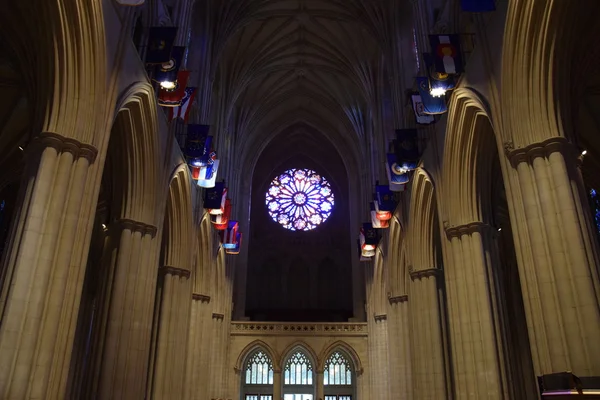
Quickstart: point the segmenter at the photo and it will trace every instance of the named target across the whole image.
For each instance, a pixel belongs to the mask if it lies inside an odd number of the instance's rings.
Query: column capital
[[[222,320],[224,320],[224,314],[217,313],[213,313],[212,316],[213,319]]]
[[[387,314],[377,314],[373,316],[375,317],[374,318],[375,322],[379,322],[387,320]]]
[[[192,297],[193,300],[208,303],[210,303],[211,298],[210,296],[196,293],[194,293],[193,292]]]
[[[150,235],[153,239],[156,235],[157,231],[157,227],[142,222],[138,222],[130,219],[120,219],[115,221],[111,224],[110,228],[114,228],[119,230],[128,229],[133,232],[139,232],[145,235]]]
[[[192,273],[188,270],[182,268],[170,266],[165,265],[160,268],[160,273],[167,275],[165,274],[176,275],[185,278],[190,278],[191,274]]]
[[[74,139],[65,137],[56,133],[50,132],[41,132],[38,136],[34,137],[28,147],[28,150],[35,149],[42,147],[53,147],[59,152],[71,152],[76,159],[80,157],[85,158],[92,164],[96,159],[98,152],[97,148],[91,145],[80,142]]]
[[[457,226],[453,226],[449,225],[447,221],[444,221],[444,229],[448,239],[455,237],[459,237],[477,232],[484,233],[487,231],[493,231],[492,227],[488,224],[483,222],[473,222]]]
[[[388,298],[388,300],[390,304],[394,304],[406,302],[408,301],[408,295],[403,295],[395,296],[389,295]]]
[[[434,267],[432,268],[425,269],[419,270],[410,270],[409,274],[412,280],[425,278],[432,277],[436,277],[443,274],[443,270]]]
[[[514,167],[523,162],[529,162],[538,157],[546,157],[553,153],[558,152],[562,153],[567,159],[577,160],[578,163],[581,162],[580,152],[576,146],[563,137],[554,137],[543,141],[528,145],[524,147],[515,148],[513,142],[504,142],[504,151],[507,158],[513,167]]]

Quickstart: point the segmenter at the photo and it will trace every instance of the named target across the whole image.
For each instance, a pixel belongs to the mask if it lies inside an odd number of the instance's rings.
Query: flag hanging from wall
[[[469,12],[490,12],[496,10],[495,1],[493,0],[461,0],[461,7],[462,11]]]
[[[416,121],[418,124],[427,125],[431,124],[435,122],[435,118],[433,115],[425,114],[424,112],[424,108],[422,100],[420,94],[414,92],[411,96],[412,107],[415,115]]]
[[[233,248],[226,247],[225,250],[226,254],[235,255],[239,254],[240,252],[241,245],[242,241],[242,234],[241,232],[237,232],[236,236],[236,240],[234,245]]]
[[[374,205],[378,220],[386,221],[390,220],[395,209],[397,205],[397,202],[395,197],[393,191],[390,190],[389,186],[383,185],[376,185],[375,189],[374,200]]]
[[[212,143],[212,137],[208,135],[210,125],[192,124],[187,125],[187,132],[184,150],[184,154],[190,165],[196,166],[200,166],[201,164],[200,160],[205,156],[207,152],[206,147],[208,143],[209,150]]]
[[[386,157],[387,158],[386,167],[386,171],[388,179],[389,184],[389,188],[391,191],[398,192],[404,191],[407,183],[409,182],[409,175],[407,170],[402,169],[399,165],[396,160],[396,154],[392,153],[388,153]]]
[[[145,60],[147,64],[160,64],[169,62],[173,46],[177,33],[178,27],[151,27],[149,30],[148,46]]]
[[[363,250],[361,247],[361,241],[359,238],[357,241],[357,245],[359,260],[360,262],[364,262],[371,261],[372,257],[376,254],[374,250]]]
[[[187,124],[190,110],[196,95],[197,89],[196,87],[188,87],[185,89],[185,93],[180,103],[180,105],[170,108],[168,118],[170,123],[174,119],[178,118],[183,120]]]
[[[371,220],[371,224],[374,229],[384,229],[389,228],[389,220],[382,220],[378,218],[378,215],[376,207],[373,201],[369,204],[370,208]]]
[[[237,235],[239,226],[237,221],[228,221],[228,225],[226,230],[222,231],[222,244],[223,248],[228,249],[234,249],[237,243]]]
[[[219,161],[216,157],[216,153],[212,152],[210,153],[215,154],[213,159],[211,155],[210,162],[206,165],[199,167],[199,174],[197,183],[199,187],[208,188],[212,188],[216,185],[216,181],[219,165]]]
[[[162,84],[177,81],[180,68],[186,48],[181,46],[173,46],[171,52],[169,61],[156,66],[154,73],[153,80]]]
[[[423,108],[423,113],[432,115],[437,114],[442,114],[447,112],[447,107],[446,102],[444,96],[438,97],[433,97],[430,93],[430,85],[428,77],[416,77],[417,86],[418,90],[421,97]]]
[[[209,214],[214,215],[218,215],[223,214],[225,207],[227,194],[228,190],[224,182],[217,182],[214,187],[206,190],[204,198],[204,208],[208,210]]]
[[[433,65],[436,72],[448,74],[460,74],[464,72],[464,68],[462,58],[460,40],[460,36],[456,34],[447,35],[442,34],[440,35],[429,35]]]
[[[185,98],[187,83],[190,73],[189,71],[179,71],[177,75],[177,80],[175,81],[175,85],[173,89],[166,89],[161,87],[158,98],[158,105],[165,107],[174,107],[181,106],[184,96]]]
[[[396,161],[402,169],[409,171],[416,169],[420,158],[420,153],[418,145],[418,133],[417,129],[398,129],[394,132],[396,133],[396,138],[394,141],[394,149],[396,157]]]
[[[360,246],[362,250],[370,251],[374,251],[376,249],[379,242],[379,235],[376,229],[372,225],[371,223],[363,223],[363,224],[359,232],[359,238]]]
[[[442,97],[447,91],[452,90],[456,87],[456,81],[455,76],[445,72],[437,70],[434,61],[434,57],[429,53],[423,53],[423,57],[428,74],[430,89],[430,94],[434,97]]]
[[[230,217],[231,211],[231,204],[230,199],[226,199],[223,213],[219,215],[211,215],[211,222],[216,230],[221,231],[226,229]]]

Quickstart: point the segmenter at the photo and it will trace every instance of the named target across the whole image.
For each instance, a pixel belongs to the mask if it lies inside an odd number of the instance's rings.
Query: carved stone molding
[[[198,301],[206,303],[210,303],[211,298],[210,296],[196,293],[194,293],[192,294],[192,298],[194,301]]]
[[[28,150],[33,149],[38,149],[46,147],[53,147],[59,152],[71,152],[75,158],[87,158],[91,165],[97,157],[98,151],[95,147],[88,144],[82,143],[74,139],[64,137],[64,136],[51,132],[42,132],[33,139],[28,147]]]
[[[459,237],[477,232],[483,233],[486,231],[491,231],[492,227],[486,223],[480,222],[474,222],[458,226],[445,226],[445,231],[448,239],[455,237]]]
[[[410,276],[412,280],[426,278],[440,275],[444,272],[441,269],[437,268],[428,268],[430,269],[418,270],[414,270],[410,272]]]
[[[266,336],[268,335],[289,336],[367,336],[367,323],[299,323],[255,322],[247,322],[235,321],[231,323],[231,334],[243,336]]]
[[[224,320],[224,314],[217,313],[213,313],[212,316],[213,319],[222,320]]]
[[[117,229],[119,230],[128,229],[134,232],[140,232],[144,235],[150,235],[153,239],[156,235],[157,231],[157,227],[142,222],[138,222],[133,220],[127,219],[120,219],[115,221],[115,222],[111,224],[111,228]]]
[[[179,276],[184,278],[188,278],[191,276],[191,272],[188,270],[182,268],[170,266],[164,266],[160,268],[160,272],[163,274],[167,274]]]
[[[580,160],[579,156],[581,152],[571,143],[565,137],[554,137],[538,143],[531,144],[525,147],[519,148],[514,148],[514,144],[511,142],[505,142],[504,145],[505,154],[512,166],[514,167],[523,162],[530,162],[537,157],[546,157],[555,152],[561,152],[566,159]]]
[[[375,315],[374,316],[374,320],[377,322],[379,322],[387,320],[387,314],[377,314]]]
[[[400,295],[398,296],[390,296],[389,295],[388,300],[390,304],[395,304],[402,303],[408,301],[408,295]]]

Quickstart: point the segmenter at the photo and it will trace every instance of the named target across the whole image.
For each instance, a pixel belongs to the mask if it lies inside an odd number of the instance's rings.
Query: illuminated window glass
[[[315,228],[330,217],[334,204],[334,196],[329,182],[323,177],[312,170],[306,169],[290,169],[273,179],[266,195],[266,205],[271,218],[285,228],[294,231],[307,231]]]
[[[310,361],[302,352],[298,351],[289,358],[286,364],[284,374],[284,385],[313,385],[313,369]]]
[[[352,385],[352,369],[351,365],[345,357],[339,352],[334,352],[328,359],[325,364],[324,375],[324,385]]]
[[[258,351],[247,361],[245,383],[251,385],[273,385],[273,370],[271,361],[263,351]]]

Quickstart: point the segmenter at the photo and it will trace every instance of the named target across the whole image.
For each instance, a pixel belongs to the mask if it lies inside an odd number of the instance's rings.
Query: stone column
[[[193,301],[190,322],[190,328],[187,376],[186,384],[187,388],[187,399],[194,400],[210,399],[208,388],[210,383],[209,378],[211,368],[210,363],[210,354],[212,347],[212,342],[210,334],[211,325],[210,304],[211,299],[210,296],[194,293],[192,296]]]
[[[211,397],[216,399],[221,397],[223,376],[225,372],[224,367],[225,363],[224,356],[223,329],[224,329],[224,314],[216,313],[212,313],[211,345],[210,368],[210,391]]]
[[[316,399],[318,400],[320,399],[324,399],[324,370],[321,370],[317,369],[316,372]]]
[[[187,363],[190,310],[192,299],[192,284],[189,270],[170,266],[161,267],[162,281],[160,303],[156,355],[154,361],[153,399],[159,400],[182,399],[185,393],[185,370]]]
[[[412,342],[412,372],[415,399],[447,399],[446,384],[446,376],[443,327],[443,317],[440,309],[438,279],[442,272],[439,268],[430,268],[428,269],[417,269],[410,272],[411,282],[410,292],[411,296],[410,311]]]
[[[89,228],[92,218],[89,195],[91,188],[90,166],[96,158],[97,150],[93,147],[53,133],[44,132],[33,140],[28,150],[26,173],[21,187],[23,202],[4,260],[7,277],[0,299],[1,318],[0,335],[0,399],[44,398],[65,398],[65,393],[85,267],[85,261],[91,233]]]
[[[447,242],[445,247],[446,265],[445,271],[450,334],[456,399],[499,399],[508,398],[507,393],[502,343],[502,335],[500,326],[491,254],[492,244],[492,228],[480,221],[457,227],[446,227]]]
[[[274,369],[273,391],[273,400],[281,400],[283,396],[282,395],[282,371],[279,369]]]
[[[389,326],[389,373],[392,378],[390,384],[391,399],[396,400],[413,400],[413,394],[412,376],[413,370],[411,363],[410,338],[411,332],[409,321],[409,304],[407,295],[389,296],[389,303],[390,305],[388,314],[389,318]]]
[[[387,331],[387,314],[376,314],[369,330],[369,351],[372,355],[369,359],[373,361],[370,366],[371,370],[371,389],[372,397],[381,400],[391,400],[390,396],[389,377],[390,377],[389,370]]]
[[[506,144],[507,156],[514,168],[509,171],[511,187],[511,201],[515,214],[513,225],[520,277],[535,373],[539,375],[568,370],[579,376],[600,376],[600,282],[598,276],[599,258],[592,217],[578,165],[579,152],[563,138],[553,138],[541,143],[514,150],[510,144]]]
[[[125,219],[117,221],[112,227],[110,235],[119,239],[115,263],[109,275],[109,288],[105,295],[108,301],[104,304],[108,312],[101,331],[106,333],[101,344],[98,384],[95,391],[98,399],[126,399],[143,398],[146,390],[146,381],[149,358],[153,311],[156,282],[156,271],[155,266],[158,243],[155,239],[157,228],[146,224]]]

